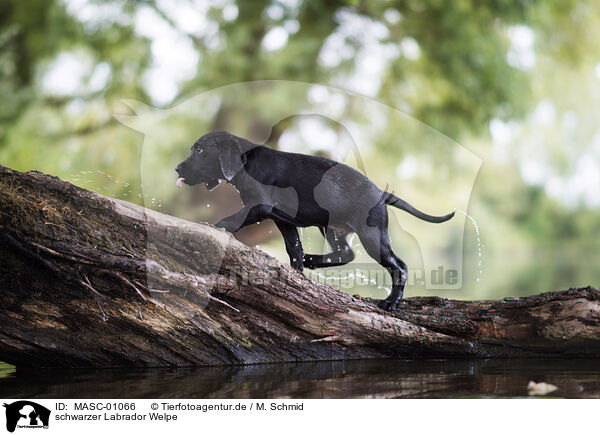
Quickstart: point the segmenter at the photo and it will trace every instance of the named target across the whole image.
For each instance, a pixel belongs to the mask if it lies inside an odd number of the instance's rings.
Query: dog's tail
[[[408,203],[400,198],[393,194],[388,192],[384,192],[383,197],[385,204],[391,205],[405,211],[414,216],[425,221],[433,223],[441,223],[445,222],[449,220],[455,215],[454,211],[446,215],[442,216],[434,216],[426,214],[416,209]]]

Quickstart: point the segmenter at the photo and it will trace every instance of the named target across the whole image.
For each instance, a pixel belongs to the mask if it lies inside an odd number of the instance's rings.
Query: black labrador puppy
[[[379,307],[394,311],[402,297],[407,278],[407,265],[393,252],[388,233],[388,215],[386,205],[392,205],[428,222],[441,223],[450,220],[455,212],[442,216],[432,216],[421,212],[391,193],[381,190],[363,174],[341,163],[320,157],[279,151],[258,145],[225,131],[216,131],[200,137],[192,147],[192,154],[175,168],[179,176],[177,186],[204,183],[209,190],[214,189],[222,179],[235,186],[241,197],[243,208],[238,212],[221,220],[216,226],[232,232],[266,219],[272,219],[282,233],[292,267],[300,271],[305,267],[310,269],[343,265],[354,259],[354,254],[346,239],[348,234],[357,233],[368,254],[384,267],[392,277],[392,289],[389,297],[379,303]],[[332,248],[332,252],[324,255],[305,254],[296,227],[317,226]]]

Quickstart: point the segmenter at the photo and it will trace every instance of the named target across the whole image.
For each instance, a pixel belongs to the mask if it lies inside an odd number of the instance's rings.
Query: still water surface
[[[464,398],[527,397],[527,385],[530,380],[555,384],[559,389],[545,397],[600,398],[600,360],[580,359],[561,360],[525,359],[481,359],[477,360],[369,360],[195,368],[121,369],[90,370],[86,369],[32,370],[2,369],[0,375],[0,397],[13,398],[226,398]]]

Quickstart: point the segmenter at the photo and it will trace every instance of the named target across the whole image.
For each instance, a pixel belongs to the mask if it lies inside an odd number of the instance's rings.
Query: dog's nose
[[[181,164],[179,164],[175,169],[178,174],[180,174],[180,173],[182,169]]]

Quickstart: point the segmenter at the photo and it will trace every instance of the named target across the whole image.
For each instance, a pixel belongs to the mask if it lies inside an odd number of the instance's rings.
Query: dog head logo
[[[163,192],[165,200],[174,197],[175,184],[202,185],[211,190],[233,179],[245,177],[251,183],[257,182],[245,169],[243,159],[247,147],[274,142],[280,150],[309,154],[323,153],[335,161],[348,165],[365,175],[387,194],[383,200],[390,206],[390,234],[402,258],[409,266],[408,287],[414,285],[429,289],[460,289],[462,285],[463,239],[466,217],[458,214],[446,224],[435,226],[395,209],[416,209],[436,215],[445,215],[454,209],[467,210],[473,186],[482,160],[464,147],[432,128],[398,110],[369,98],[326,86],[286,81],[264,81],[232,84],[205,92],[168,109],[160,110],[132,100],[123,101],[136,115],[114,115],[120,122],[144,135],[140,172],[145,198],[158,198]],[[222,264],[231,235],[219,232],[217,244],[212,237],[206,253],[198,252],[197,267],[202,267],[204,274],[216,275]],[[269,198],[277,197],[277,207],[284,215],[297,218],[305,201],[297,191],[287,185],[275,183],[267,188]],[[336,219],[338,210],[330,207],[331,186],[345,168],[334,166],[318,180],[304,180],[316,185],[312,193],[317,204]],[[188,189],[182,193],[197,204],[183,217],[194,221],[211,219],[210,202],[198,208],[198,199],[207,197],[203,189]],[[356,264],[368,264],[367,269],[380,269],[365,252],[363,239],[347,237],[355,242]],[[153,235],[150,225],[148,236],[149,252],[160,259],[160,247],[164,242],[164,234]],[[242,223],[249,216],[232,209],[222,228],[238,228],[240,222],[234,221],[234,213]],[[337,195],[355,204],[357,211],[372,204],[362,204],[350,189]],[[330,121],[329,127],[319,130],[304,127],[322,123]],[[337,242],[336,234],[324,235],[329,244]],[[300,178],[309,176],[301,167],[294,166]],[[148,283],[153,286],[152,267],[148,267]],[[211,142],[216,132],[215,140],[225,138],[225,144]],[[372,246],[371,250],[378,256],[381,247]],[[312,246],[309,252],[325,257]],[[263,171],[276,171],[268,163]],[[369,238],[378,241],[382,238],[374,234]],[[215,162],[211,167],[205,167],[208,161]],[[366,223],[369,210],[364,210]],[[446,275],[453,279],[437,279]]]
[[[48,428],[50,415],[51,411],[43,406],[31,401],[22,400],[8,404],[4,404],[6,416],[6,427],[9,432],[14,432],[16,428]]]

